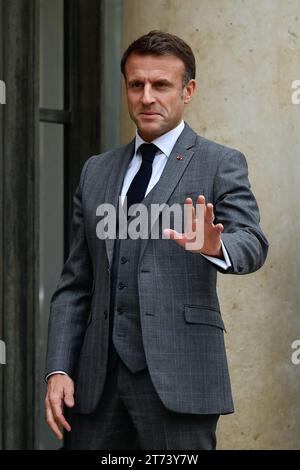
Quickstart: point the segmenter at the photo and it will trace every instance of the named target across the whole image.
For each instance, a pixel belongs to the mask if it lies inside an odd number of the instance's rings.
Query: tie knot
[[[150,144],[143,143],[139,148],[140,151],[142,156],[142,159],[147,161],[151,163],[153,163],[154,158],[157,151],[158,151],[158,147],[154,144],[150,143]]]

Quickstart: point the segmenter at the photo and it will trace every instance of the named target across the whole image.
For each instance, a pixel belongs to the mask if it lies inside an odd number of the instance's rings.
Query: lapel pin
[[[184,156],[180,155],[177,155],[176,159],[180,161],[184,160]]]

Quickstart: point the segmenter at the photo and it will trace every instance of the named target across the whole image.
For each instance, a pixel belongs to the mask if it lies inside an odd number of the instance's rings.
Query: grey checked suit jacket
[[[137,280],[139,295],[140,315],[144,347],[149,371],[156,391],[166,407],[177,412],[203,414],[213,413],[222,414],[233,412],[233,405],[223,335],[224,329],[216,289],[217,272],[222,270],[200,255],[186,251],[170,239],[148,239],[141,242]],[[110,289],[111,282],[110,275],[114,244],[113,240],[99,240],[96,235],[96,225],[100,218],[96,216],[96,207],[105,201],[117,205],[125,171],[134,151],[134,141],[122,147],[91,158],[85,163],[78,188],[74,196],[73,241],[58,287],[52,298],[49,326],[46,373],[56,370],[66,371],[74,380],[76,407],[79,412],[90,413],[95,409],[103,391],[107,362]],[[222,238],[233,266],[226,273],[245,274],[258,270],[266,259],[268,243],[259,226],[259,211],[249,183],[245,157],[238,151],[200,137],[185,123],[185,128],[176,143],[159,181],[144,200],[145,204],[155,203],[182,204],[187,195],[194,199],[200,194],[204,194],[206,201],[214,203],[216,220],[225,225]],[[185,158],[176,159],[179,154]]]

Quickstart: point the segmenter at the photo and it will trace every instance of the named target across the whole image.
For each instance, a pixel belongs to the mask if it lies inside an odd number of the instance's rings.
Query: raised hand
[[[188,212],[189,216],[187,222],[187,227],[191,227],[191,230],[187,229],[184,233],[180,233],[172,229],[164,229],[163,233],[166,237],[176,241],[177,244],[189,251],[219,258],[223,258],[221,239],[221,234],[225,227],[220,223],[214,225],[214,207],[212,203],[206,204],[204,195],[199,195],[197,198],[196,204],[202,205],[202,210],[198,212],[199,214],[203,214],[204,220],[200,221],[197,217],[197,213],[195,207],[193,206],[193,202],[191,198],[186,198],[184,204],[190,205],[192,206]],[[192,249],[193,242],[197,237],[197,230],[203,230],[203,242],[202,246],[200,248]],[[202,234],[198,234],[199,240],[202,236]]]

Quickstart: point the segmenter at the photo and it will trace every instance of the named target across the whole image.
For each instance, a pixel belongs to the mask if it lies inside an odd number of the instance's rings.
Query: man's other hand
[[[45,405],[46,421],[47,423],[58,439],[63,440],[63,435],[59,427],[61,427],[70,432],[71,428],[62,413],[63,401],[67,407],[74,407],[74,384],[71,378],[67,375],[59,374],[58,373],[50,376],[48,380],[47,391],[45,399]]]

